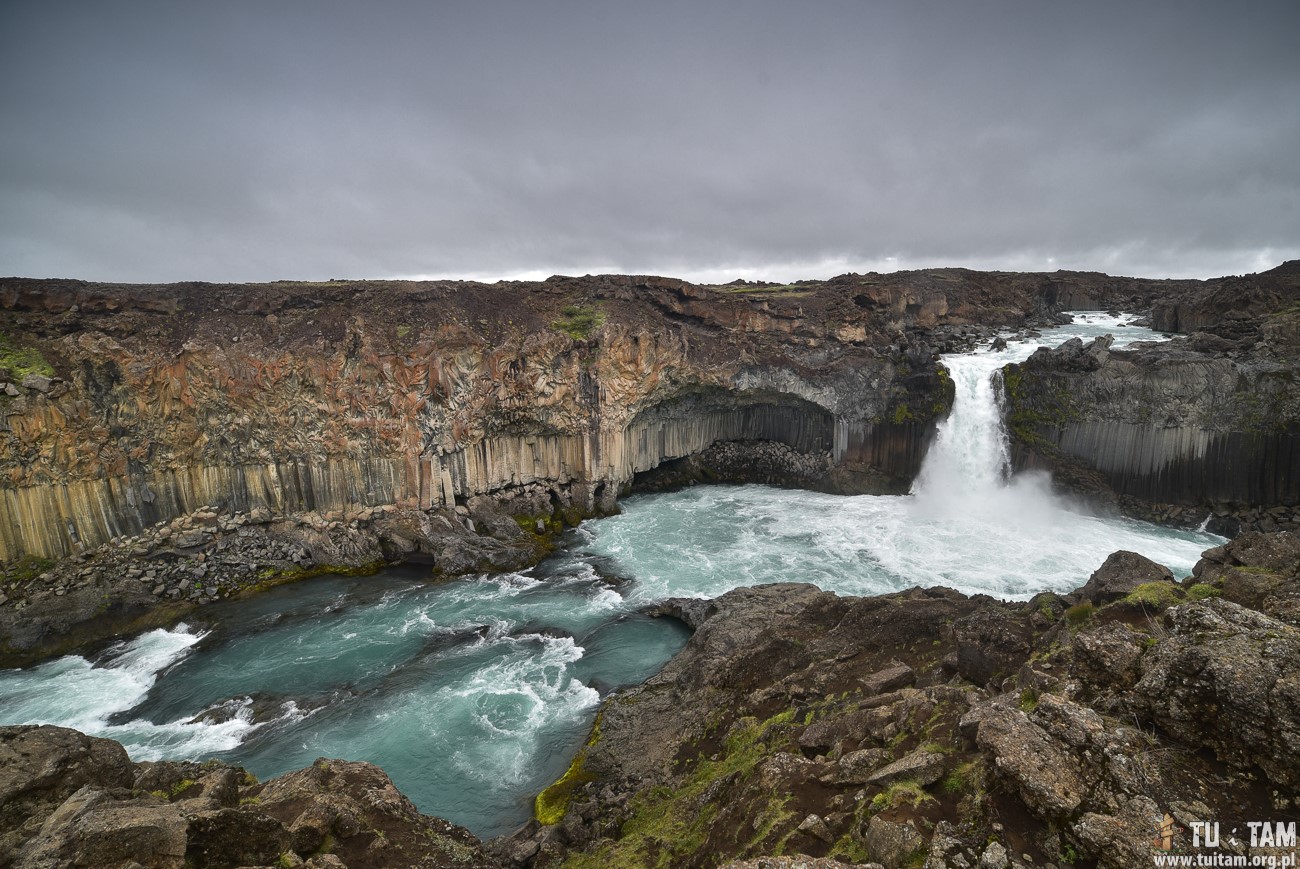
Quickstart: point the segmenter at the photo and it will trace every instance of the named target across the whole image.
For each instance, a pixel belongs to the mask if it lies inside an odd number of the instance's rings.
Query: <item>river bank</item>
[[[461,831],[419,815],[372,766],[325,759],[264,785],[227,764],[129,764],[118,746],[51,728],[0,730],[0,764],[12,785],[4,803],[23,811],[0,815],[5,860],[24,867],[47,855],[82,856],[108,866],[138,854],[147,840],[158,867],[246,865],[373,866],[420,865],[717,866],[738,858],[822,857],[899,869],[908,866],[1093,866],[1128,869],[1164,852],[1158,832],[1172,819],[1169,847],[1197,853],[1189,835],[1194,824],[1292,823],[1299,813],[1293,758],[1300,727],[1292,670],[1300,664],[1300,538],[1293,533],[1249,534],[1208,552],[1183,583],[1136,554],[1115,553],[1080,590],[1008,604],[936,588],[868,598],[838,596],[806,585],[770,585],[733,591],[710,602],[677,601],[662,608],[695,628],[685,647],[660,674],[609,699],[570,771],[539,802],[547,826],[532,825],[483,848]],[[1213,851],[1222,856],[1283,858],[1287,846],[1238,836]]]

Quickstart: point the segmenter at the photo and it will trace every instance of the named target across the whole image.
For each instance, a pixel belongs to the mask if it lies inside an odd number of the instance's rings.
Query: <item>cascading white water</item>
[[[1009,442],[995,379],[996,372],[1009,363],[1022,362],[1042,346],[1054,346],[1075,336],[1085,341],[1106,334],[1114,336],[1117,349],[1139,340],[1162,340],[1161,336],[1142,328],[1129,326],[1124,318],[1097,312],[1078,313],[1075,324],[1052,330],[1052,341],[1011,340],[1004,350],[983,349],[943,356],[941,360],[954,383],[954,404],[948,417],[939,424],[936,436],[912,490],[922,508],[934,513],[995,507],[1021,517],[1032,516],[1035,510],[1050,509],[1045,476],[1033,474],[1013,480],[1010,474]]]
[[[424,811],[470,825],[481,836],[508,832],[528,817],[532,794],[562,774],[590,725],[601,691],[647,679],[686,641],[684,628],[634,614],[641,606],[670,597],[714,597],[740,585],[807,581],[842,594],[877,594],[923,584],[1023,600],[1043,590],[1073,590],[1116,548],[1141,552],[1185,576],[1203,550],[1222,538],[1068,511],[1047,489],[1045,474],[1006,477],[1006,442],[991,380],[994,369],[1032,354],[1038,343],[1012,342],[1005,352],[977,351],[944,359],[957,388],[955,405],[933,445],[912,496],[839,496],[754,486],[710,486],[628,499],[621,515],[585,523],[573,544],[533,571],[428,586],[420,568],[391,569],[384,578],[320,579],[206,609],[209,633],[178,628],[141,634],[96,661],[67,657],[22,671],[0,671],[0,723],[54,722],[121,740],[136,759],[223,757],[264,777],[305,765],[321,755],[377,761]],[[1088,315],[1051,335],[1051,342],[1114,332],[1117,342],[1154,337],[1149,331],[1119,327],[1115,319]],[[611,587],[593,569],[592,556],[630,581]]]
[[[935,441],[928,453],[913,490],[916,495],[946,498],[954,494],[987,493],[1005,481],[1009,459],[1008,445],[992,375],[1007,359],[987,351],[946,357],[944,362],[955,388],[955,398],[951,413],[939,426]]]

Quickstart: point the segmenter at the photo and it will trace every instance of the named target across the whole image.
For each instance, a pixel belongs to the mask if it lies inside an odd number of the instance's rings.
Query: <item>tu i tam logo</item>
[[[1156,866],[1215,867],[1268,867],[1272,869],[1294,869],[1297,865],[1297,822],[1250,821],[1224,832],[1219,821],[1194,821],[1189,823],[1189,828],[1179,827],[1171,815],[1165,814],[1155,829],[1155,836],[1152,843],[1155,850],[1154,861]]]

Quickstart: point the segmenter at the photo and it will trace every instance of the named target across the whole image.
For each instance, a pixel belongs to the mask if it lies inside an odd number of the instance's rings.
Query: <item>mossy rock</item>
[[[9,379],[19,383],[27,376],[34,375],[49,377],[55,377],[55,370],[51,363],[35,348],[21,346],[17,341],[0,332],[0,379]]]
[[[1184,593],[1180,587],[1168,582],[1156,581],[1141,584],[1119,602],[1125,606],[1139,608],[1148,611],[1158,612],[1182,602],[1184,598]]]
[[[584,770],[585,750],[580,750],[564,775],[537,795],[534,806],[534,814],[540,824],[551,825],[560,823],[567,811],[574,789],[587,782],[593,781],[595,777]]]
[[[561,312],[561,318],[552,323],[552,327],[568,335],[575,340],[586,340],[603,325],[605,318],[603,311],[592,307],[576,305],[566,305]]]

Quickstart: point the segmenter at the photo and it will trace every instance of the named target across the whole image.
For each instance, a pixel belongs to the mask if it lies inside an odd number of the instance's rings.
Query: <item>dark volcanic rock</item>
[[[365,763],[319,760],[312,767],[259,784],[242,770],[213,761],[204,764],[171,762],[132,764],[119,744],[55,726],[0,727],[0,866],[36,869],[67,867],[178,869],[226,869],[237,866],[302,865],[321,867],[485,867],[494,865],[470,833],[441,820],[421,815],[380,769]]]
[[[1300,785],[1300,689],[1300,629],[1223,599],[1175,607],[1166,615],[1172,633],[1142,659],[1143,677],[1133,690],[1132,708],[1186,744],[1210,748],[1222,759],[1246,766],[1257,765],[1276,783],[1292,789]]]
[[[1234,516],[1248,526],[1267,531],[1295,527],[1300,494],[1300,354],[1276,352],[1267,342],[1244,338],[1230,350],[1221,342],[1178,340],[1113,351],[1099,339],[1088,346],[1073,340],[1056,349],[1039,349],[1025,363],[1006,365],[1002,375],[1016,467],[1051,469],[1059,485],[1112,502],[1141,517],[1195,527],[1211,512],[1221,517]]]
[[[1185,585],[1206,584],[1220,591],[1225,599],[1266,613],[1296,627],[1300,627],[1300,534],[1293,532],[1267,534],[1247,532],[1224,545],[1206,552]]]
[[[37,833],[52,812],[83,787],[97,791],[130,787],[135,777],[135,770],[122,746],[110,740],[100,739],[62,728],[28,726],[0,727],[0,865],[8,865],[14,861],[26,841]]]
[[[953,627],[957,644],[957,669],[963,677],[978,685],[983,685],[1015,673],[1031,651],[1031,632],[1021,619],[995,608],[985,608],[957,622]]]
[[[599,725],[574,767],[582,773],[563,799],[562,839],[534,826],[506,847],[535,855],[539,866],[570,852],[611,864],[709,866],[740,857],[762,863],[777,847],[818,860],[833,854],[884,864],[981,867],[1078,864],[1125,869],[1150,861],[1154,831],[1168,817],[1175,819],[1177,847],[1190,847],[1188,824],[1204,818],[1230,819],[1229,824],[1289,811],[1296,784],[1294,758],[1300,746],[1300,694],[1296,693],[1300,633],[1275,618],[1214,598],[1172,607],[1163,618],[1139,617],[1123,601],[1124,589],[1167,580],[1162,567],[1118,552],[1095,575],[1086,609],[1048,598],[1012,605],[933,589],[871,599],[842,598],[797,585],[738,590],[717,599],[696,635],[660,676],[606,702]],[[1290,574],[1290,538],[1274,535],[1211,551],[1196,570],[1205,579],[1246,559]],[[944,661],[959,660],[957,679]]]
[[[1101,605],[1123,598],[1141,585],[1150,582],[1174,582],[1171,570],[1139,554],[1122,550],[1110,554],[1101,567],[1091,575],[1088,581],[1079,593],[1082,598],[1095,604]]]

